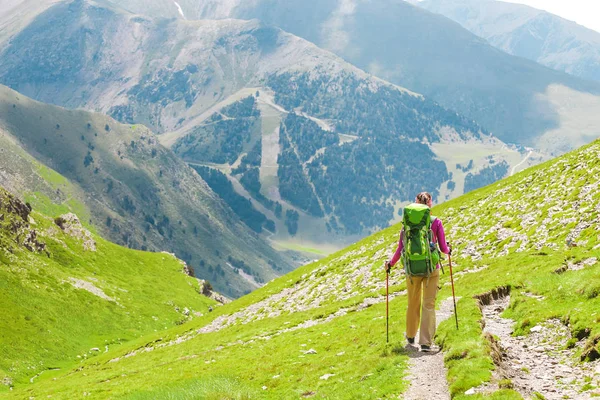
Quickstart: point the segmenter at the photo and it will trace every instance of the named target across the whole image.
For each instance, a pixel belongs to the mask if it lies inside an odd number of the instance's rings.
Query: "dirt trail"
[[[447,370],[444,365],[444,358],[443,353],[439,351],[428,353],[420,352],[417,346],[406,345],[410,359],[408,380],[412,383],[408,390],[404,395],[404,399],[409,400],[443,400],[450,399],[450,395],[447,380]],[[439,309],[436,313],[436,326],[453,315],[453,302],[451,297],[442,302]]]
[[[549,400],[569,398],[570,399],[589,399],[600,394],[595,389],[600,382],[600,362],[580,363],[576,357],[577,349],[584,345],[585,340],[580,340],[571,348],[567,348],[567,342],[572,338],[569,329],[557,319],[552,319],[531,328],[527,336],[512,336],[514,321],[500,316],[509,304],[511,298],[508,296],[494,301],[482,309],[485,325],[484,331],[497,337],[502,361],[494,373],[492,382],[473,389],[474,393],[488,393],[498,390],[498,380],[509,379],[514,387],[525,399],[536,398],[536,392],[542,395]]]

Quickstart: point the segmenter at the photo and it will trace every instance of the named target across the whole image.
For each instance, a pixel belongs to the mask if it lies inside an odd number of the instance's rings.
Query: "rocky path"
[[[502,361],[495,372],[492,382],[470,390],[466,394],[487,393],[497,390],[499,381],[508,379],[512,385],[525,399],[537,398],[537,392],[547,399],[590,399],[600,394],[596,388],[600,383],[600,362],[580,363],[576,357],[576,349],[583,345],[584,339],[570,349],[565,348],[571,337],[569,329],[558,320],[552,319],[531,328],[527,336],[511,336],[514,321],[499,316],[509,304],[509,296],[494,301],[489,305],[483,307],[483,314],[485,322],[485,331],[498,338]]]
[[[404,399],[409,400],[443,400],[450,399],[450,395],[447,380],[447,370],[444,365],[444,360],[443,353],[439,351],[428,353],[420,352],[417,346],[406,345],[410,359],[408,380],[412,383],[408,390],[404,395]],[[439,324],[453,315],[453,302],[451,297],[442,302],[436,316],[436,324]]]

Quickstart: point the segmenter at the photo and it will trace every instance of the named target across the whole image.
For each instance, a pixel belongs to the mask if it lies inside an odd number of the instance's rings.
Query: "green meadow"
[[[76,367],[82,362],[121,347],[125,343],[148,333],[167,329],[194,318],[194,312],[205,313],[216,303],[198,293],[199,287],[197,280],[184,274],[181,262],[171,255],[164,253],[152,253],[130,250],[108,242],[93,234],[97,251],[85,250],[82,239],[65,234],[49,216],[33,211],[30,227],[38,232],[38,240],[45,243],[47,252],[36,254],[14,245],[9,223],[20,218],[5,211],[6,192],[2,191],[2,250],[0,254],[0,306],[2,313],[0,320],[0,373],[9,385],[1,385],[2,390],[37,380],[37,375]],[[184,315],[186,307],[190,312]]]
[[[78,359],[65,357],[63,368],[43,374],[28,384],[25,368],[11,390],[3,393],[6,398],[26,398],[169,399],[284,399],[305,398],[350,399],[399,398],[409,385],[407,378],[409,356],[404,347],[405,277],[398,267],[390,274],[390,343],[386,345],[385,298],[385,274],[382,266],[395,250],[400,225],[393,226],[312,264],[300,268],[231,303],[194,319],[182,320],[164,304],[177,297],[181,308],[188,293],[197,311],[208,305],[188,290],[191,278],[176,273],[181,265],[166,255],[131,252],[135,262],[123,258],[118,267],[114,264],[117,251],[130,252],[99,240],[106,253],[75,255],[56,244],[51,248],[58,258],[72,256],[71,269],[57,267],[40,274],[40,267],[20,267],[4,290],[27,286],[26,296],[47,295],[54,303],[34,305],[24,301],[14,309],[14,322],[28,313],[40,320],[30,342],[22,343],[26,356],[11,355],[16,360],[48,360],[44,348],[54,351],[61,347],[39,342],[46,334],[39,330],[64,326],[62,340],[81,343],[80,349],[99,343],[83,332],[88,323],[104,333],[98,340],[122,340],[120,344],[108,347],[108,351]],[[515,320],[514,335],[527,335],[531,327],[550,318],[559,318],[575,336],[584,337],[585,345],[577,351],[578,361],[589,362],[600,351],[599,208],[600,141],[434,208],[434,214],[443,220],[447,236],[453,247],[453,264],[460,328],[457,332],[453,318],[444,321],[438,330],[437,341],[443,348],[452,398],[482,398],[464,395],[465,391],[490,380],[494,367],[489,340],[483,334],[477,296],[500,287],[510,287],[511,303],[503,315]],[[57,291],[70,285],[61,282],[71,276],[85,278],[109,268],[116,277],[103,287],[126,308],[111,304],[77,313],[82,298],[94,298],[86,292],[64,295]],[[450,276],[447,262],[438,301],[451,297]],[[73,311],[60,322],[50,320],[51,310],[70,305]],[[510,389],[500,389],[488,397],[499,399],[519,399],[521,395]],[[108,316],[131,309],[137,316],[120,325]],[[145,263],[162,259],[165,265],[147,270]],[[166,274],[169,270],[171,275],[150,280],[154,286],[148,287],[148,274]],[[588,390],[596,390],[598,377],[581,377],[589,380]],[[18,341],[16,329],[5,340]],[[64,238],[68,248],[78,245]],[[544,296],[542,302],[528,295]],[[53,367],[58,360],[43,364]],[[129,293],[120,293],[117,288],[127,289]],[[178,289],[180,298],[170,293]],[[3,374],[11,374],[3,364]],[[26,255],[32,260],[42,256]],[[89,314],[89,322],[80,319]]]

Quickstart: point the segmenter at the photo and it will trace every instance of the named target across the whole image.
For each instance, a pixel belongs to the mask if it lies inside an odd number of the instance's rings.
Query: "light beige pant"
[[[432,345],[436,327],[436,315],[435,308],[436,296],[438,291],[439,275],[439,268],[433,272],[429,278],[425,277],[414,277],[407,276],[408,307],[406,317],[406,336],[409,338],[414,338],[420,325],[419,345]],[[421,299],[422,295],[423,301]]]

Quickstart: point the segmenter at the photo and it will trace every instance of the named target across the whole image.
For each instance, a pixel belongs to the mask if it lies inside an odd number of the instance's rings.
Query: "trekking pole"
[[[389,265],[386,265],[386,343],[389,343]]]
[[[451,254],[448,254],[449,266],[451,279],[452,291],[453,296],[454,310],[456,323],[456,327],[457,331],[459,329],[457,312],[455,296],[454,282],[453,279],[452,267],[451,258]]]

